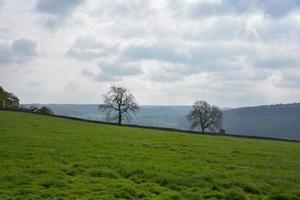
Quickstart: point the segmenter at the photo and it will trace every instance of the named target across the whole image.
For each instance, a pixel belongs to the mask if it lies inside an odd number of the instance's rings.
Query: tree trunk
[[[205,130],[205,128],[203,127],[201,127],[202,131],[203,134]]]
[[[121,125],[122,121],[122,117],[121,110],[119,110],[118,119],[118,125]]]

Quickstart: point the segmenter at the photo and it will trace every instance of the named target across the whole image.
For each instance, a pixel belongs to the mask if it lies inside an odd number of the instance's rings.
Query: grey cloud
[[[234,14],[238,14],[246,12],[250,7],[251,1],[246,0],[236,1],[233,3],[230,2],[230,0],[224,0],[221,4],[214,2],[203,2],[192,4],[190,11],[190,12],[193,17],[201,17],[219,15]]]
[[[33,41],[28,39],[23,38],[15,40],[11,43],[7,42],[0,43],[0,64],[7,64],[15,62],[23,62],[29,60],[38,55],[36,42]]]
[[[33,81],[35,80],[27,82],[27,84],[26,85],[30,87],[37,87],[42,85],[44,83],[41,81]]]
[[[168,45],[170,46],[164,45],[153,45],[149,46],[141,45],[132,45],[134,46],[130,46],[123,51],[122,56],[133,60],[157,60],[180,63],[184,63],[187,62],[187,57],[177,52],[176,53],[175,46]]]
[[[300,64],[299,59],[291,57],[285,57],[283,56],[279,57],[275,55],[265,58],[259,58],[255,60],[254,58],[253,63],[253,65],[257,67],[268,68],[272,68],[276,69],[281,68],[293,68],[300,67]]]
[[[252,82],[265,80],[270,76],[270,72],[271,71],[257,68],[251,68],[247,70],[249,71],[244,72],[242,67],[240,70],[229,71],[221,72],[215,72],[211,73],[216,83],[217,82],[223,82],[221,83],[230,82],[236,82],[243,83],[247,82],[249,84],[253,83]],[[248,72],[250,71],[251,73]]]
[[[187,32],[184,36],[187,38],[197,41],[205,41],[214,40],[212,41],[221,40],[226,40],[235,38],[242,38],[248,35],[248,32],[245,26],[245,25],[244,21],[235,19],[234,17],[226,18],[225,17],[220,20],[218,20],[208,27],[196,27],[191,31]]]
[[[65,19],[59,19],[58,17],[54,16],[48,16],[44,21],[44,23],[45,27],[50,28],[48,29],[54,30],[58,27],[63,25],[65,21],[63,20]]]
[[[237,1],[231,0],[224,0],[220,3],[212,2],[202,2],[191,4],[189,11],[190,15],[193,17],[200,18],[210,16],[233,15],[237,15],[246,14],[251,12],[256,9],[255,2],[255,0],[241,0]]]
[[[180,45],[168,46],[163,44],[159,44],[150,46],[135,45],[129,47],[123,51],[122,56],[126,59],[137,61],[149,60],[153,60],[175,64],[186,65],[181,69],[176,69],[181,75],[187,75],[204,71],[219,71],[237,69],[242,65],[236,62],[238,59],[245,58],[247,62],[252,64],[253,67],[264,68],[272,68],[276,69],[281,68],[300,67],[300,62],[298,58],[286,52],[287,55],[280,54],[275,51],[271,51],[270,47],[262,51],[255,45],[251,45],[251,43],[235,43],[212,42],[189,47],[187,47],[185,51],[179,52]]]
[[[12,48],[13,52],[14,52],[19,55],[32,56],[36,55],[37,44],[34,41],[23,38],[15,40],[12,44]]]
[[[95,80],[101,82],[113,82],[120,81],[121,79],[121,77],[110,74],[104,73],[106,72],[102,72],[97,76],[96,75]]]
[[[190,70],[188,66],[175,64],[171,64],[159,62],[151,65],[150,66],[151,70],[148,76],[151,81],[160,82],[170,82],[182,80],[185,76],[190,74],[189,72]]]
[[[13,58],[12,57],[11,46],[9,44],[5,43],[0,43],[0,64],[3,63],[7,63],[12,62]]]
[[[81,72],[82,74],[86,76],[91,76],[89,77],[94,76],[94,73],[87,69],[83,69]]]
[[[253,68],[250,70],[260,70],[258,73],[262,76],[254,75],[249,75],[246,73],[238,72],[241,76],[250,81],[262,80],[266,78],[265,70],[285,68],[295,68],[300,66],[299,59],[289,54],[285,55],[279,54],[269,48],[262,51],[257,46],[250,43],[221,43],[216,42],[214,43],[209,43],[188,47],[184,47],[180,48],[180,45],[172,45],[158,44],[149,46],[139,45],[128,46],[122,53],[122,59],[136,62],[147,61],[154,61],[154,64],[150,64],[148,68],[156,68],[148,74],[150,79],[154,81],[172,81],[183,80],[184,77],[203,72],[224,72],[224,70],[237,71],[250,64]],[[177,49],[185,49],[185,51],[180,51]]]
[[[163,70],[161,71],[160,71],[153,73],[150,74],[149,77],[150,80],[156,82],[167,82],[178,81],[183,79],[183,77],[176,73],[171,73],[168,71]]]
[[[281,20],[270,20],[266,21],[263,25],[256,27],[256,31],[259,37],[263,39],[265,41],[274,41],[279,40],[284,41],[284,40],[288,43],[292,42],[295,43],[299,43],[300,41],[299,35],[300,31],[300,25],[299,21],[300,20],[295,17],[288,17]]]
[[[128,76],[141,74],[142,72],[140,68],[134,65],[128,64],[118,64],[120,65],[114,64],[104,64],[100,65],[101,70],[106,73],[115,75],[120,76]]]
[[[88,69],[83,69],[81,72],[82,75],[89,77],[97,81],[102,82],[106,82],[117,81],[121,80],[121,77],[114,75],[115,74],[106,73],[103,71],[100,73],[96,74],[94,73]]]
[[[73,10],[74,9],[80,5],[84,0],[38,0],[37,4],[36,5],[36,10],[38,10],[38,11],[52,15],[56,15],[61,16],[69,15]]]
[[[291,72],[285,72],[287,73],[282,73],[282,76],[280,81],[276,82],[276,85],[283,88],[299,88],[300,82],[300,73],[296,74],[294,74]]]
[[[76,8],[86,0],[38,0],[35,8],[37,11],[43,13],[47,15],[45,19],[45,25],[49,28],[54,29],[59,26],[64,24],[65,20],[68,16],[72,14],[73,10]]]
[[[116,19],[121,18],[121,19],[126,18],[139,19],[144,18],[144,19],[155,13],[155,9],[153,9],[151,5],[152,1],[146,0],[142,0],[144,1],[101,1],[98,8],[97,6],[93,11],[93,15],[103,18],[108,19],[112,19],[112,18]]]
[[[274,18],[278,18],[283,17],[291,12],[292,12],[300,7],[300,2],[297,0],[284,0],[286,1],[278,0],[238,0],[240,1],[232,0],[224,0],[220,3],[212,2],[203,2],[195,3],[191,5],[190,12],[193,17],[201,17],[219,15],[231,15],[233,14],[238,15],[245,14],[256,11],[258,9],[262,11],[266,14]]]
[[[230,68],[230,65],[235,65],[229,63],[234,61],[237,57],[242,56],[252,51],[251,49],[244,47],[237,47],[229,45],[217,44],[208,44],[206,45],[189,47],[186,51],[179,51],[181,45],[175,46],[159,44],[150,46],[135,45],[129,47],[123,51],[122,56],[126,59],[137,61],[146,60],[154,60],[176,64],[181,64],[186,66],[180,73],[188,74],[198,72],[204,70],[223,70],[226,68]]]
[[[80,37],[76,39],[74,43],[69,49],[66,53],[67,56],[73,57],[79,59],[86,60],[95,59],[103,57],[106,57],[116,53],[119,46],[115,45],[109,45],[99,41],[95,38],[91,36],[83,36],[85,37]]]
[[[258,5],[260,5],[265,12],[266,13],[273,17],[282,17],[297,9],[299,9],[300,5],[300,1],[298,0],[265,0],[261,1],[262,0],[258,1]]]
[[[192,47],[188,49],[188,50],[184,52],[180,52],[180,45],[173,45],[155,44],[157,45],[148,46],[138,45],[131,46],[124,50],[122,56],[129,59],[138,61],[143,60],[155,60],[172,63],[200,66],[208,68],[214,68],[215,63],[220,62],[221,58],[228,54],[225,49],[221,49],[217,44],[216,47],[210,46]],[[214,59],[210,58],[214,57]]]
[[[101,72],[97,77],[96,79],[99,81],[116,81],[121,80],[122,77],[127,76],[133,76],[137,75],[142,74],[142,70],[137,66],[133,64],[128,63],[126,64],[122,64],[118,62],[115,63],[111,64],[104,63],[100,64],[99,64],[101,71]]]

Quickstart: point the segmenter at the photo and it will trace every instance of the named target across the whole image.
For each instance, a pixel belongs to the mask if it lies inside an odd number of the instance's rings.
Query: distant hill
[[[260,106],[238,108],[234,109],[224,109],[223,114],[224,112],[223,126],[228,133],[233,134],[248,135],[280,138],[287,139],[293,139],[300,140],[300,103],[295,103],[293,104],[284,104]],[[192,109],[188,106],[141,106],[141,108],[131,123],[135,124],[151,126],[155,126],[185,129],[190,129],[190,125],[186,118],[187,113]],[[57,115],[63,115],[95,120],[101,120],[105,121],[105,114],[99,111],[97,105],[93,104],[80,105],[76,104],[49,104],[45,106],[49,106]],[[43,106],[38,104],[26,104],[25,107],[36,106]]]
[[[295,103],[293,104],[285,104],[271,105],[251,107],[247,107],[235,109],[224,111],[224,118],[223,125],[227,131],[233,134],[252,135],[261,136],[281,138],[288,139],[300,139],[300,103]]]

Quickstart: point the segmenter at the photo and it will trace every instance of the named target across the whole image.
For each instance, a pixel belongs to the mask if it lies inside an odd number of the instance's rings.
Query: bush
[[[36,110],[33,111],[36,113],[38,113],[48,115],[53,115],[54,113],[51,109],[45,106],[42,107]]]
[[[219,131],[220,134],[225,134],[226,132],[227,131],[223,128],[222,127]]]

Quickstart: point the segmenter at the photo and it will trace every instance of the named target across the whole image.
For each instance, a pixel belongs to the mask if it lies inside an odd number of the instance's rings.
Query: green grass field
[[[136,199],[223,199],[232,200],[255,199],[272,199],[276,200],[295,199],[300,199],[300,143],[236,138],[232,137],[205,136],[154,130],[104,125],[24,113],[0,111],[0,199]]]

